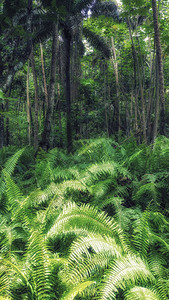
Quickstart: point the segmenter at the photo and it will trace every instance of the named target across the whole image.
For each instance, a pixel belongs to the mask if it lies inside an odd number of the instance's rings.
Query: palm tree
[[[73,41],[76,40],[75,36],[81,35],[81,28],[85,37],[104,53],[105,56],[109,58],[110,56],[110,50],[108,46],[106,46],[105,42],[96,35],[87,29],[82,27],[82,21],[87,15],[89,9],[91,6],[94,13],[99,9],[99,13],[101,13],[100,5],[92,0],[66,1],[58,1],[56,6],[53,2],[42,0],[42,3],[47,10],[47,13],[52,14],[56,17],[61,35],[62,35],[64,44],[64,60],[65,82],[65,96],[66,100],[67,128],[67,149],[68,153],[72,151],[73,147],[72,140],[72,133],[71,100],[71,80],[70,76],[71,62],[71,52]],[[118,17],[117,8],[115,4],[111,5],[107,2],[107,7],[106,14],[108,10],[112,17]],[[104,4],[104,11],[102,8],[102,13],[105,14],[105,10],[106,4]],[[45,136],[45,129],[43,134]]]

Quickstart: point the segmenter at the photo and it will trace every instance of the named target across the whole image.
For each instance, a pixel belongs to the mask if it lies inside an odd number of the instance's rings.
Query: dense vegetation
[[[168,267],[169,255],[169,127],[169,84],[169,5],[168,0],[126,0],[120,1],[90,0],[1,0],[0,5],[0,196],[0,300],[72,300],[109,299],[126,300],[169,300],[169,271]]]
[[[169,299],[168,263],[169,259],[169,239],[168,235],[169,221],[169,184],[169,140],[163,137],[156,139],[154,148],[143,145],[137,146],[136,141],[132,138],[121,145],[116,143],[111,139],[80,140],[76,144],[77,149],[74,154],[67,155],[64,151],[54,148],[47,153],[41,149],[34,160],[34,148],[21,149],[11,156],[15,149],[11,147],[1,149],[1,159],[4,166],[1,176],[1,215],[0,254],[1,266],[0,287],[2,299],[133,299]]]

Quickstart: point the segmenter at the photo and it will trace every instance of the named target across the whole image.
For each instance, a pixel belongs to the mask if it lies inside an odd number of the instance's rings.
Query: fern
[[[119,289],[123,290],[124,291],[129,287],[132,285],[136,285],[139,283],[146,283],[154,281],[154,277],[153,276],[145,264],[139,257],[133,256],[127,256],[122,259],[114,261],[116,262],[110,266],[110,269],[104,279],[103,288],[100,293],[100,299],[104,300],[109,299],[116,299],[116,296]]]
[[[3,192],[4,194],[5,188],[5,184],[4,177],[6,173],[6,176],[10,176],[13,172],[18,160],[24,151],[24,148],[18,151],[9,159],[8,160],[5,165],[4,170],[3,168],[2,173],[0,181],[0,197],[1,199]]]
[[[53,299],[53,294],[51,270],[50,260],[50,256],[43,237],[39,232],[35,231],[30,235],[27,253],[28,259],[30,259],[32,268],[32,274],[34,285],[35,293],[38,300],[45,299]]]
[[[92,287],[90,286],[96,283],[93,281],[86,281],[84,282],[83,282],[79,284],[74,287],[69,291],[65,293],[64,294],[61,298],[61,300],[73,300],[77,295],[81,295],[84,290],[90,287]]]
[[[136,251],[139,252],[140,256],[146,259],[149,246],[150,241],[149,236],[149,226],[148,222],[150,215],[150,213],[147,209],[142,215],[142,217],[136,221],[135,222],[133,225],[135,228],[133,236],[134,242],[135,248],[136,246]]]
[[[79,207],[74,203],[70,203],[64,207],[63,211],[59,216],[56,221],[56,222],[49,231],[47,235],[48,238],[54,238],[58,234],[61,232],[67,232],[73,230],[76,232],[76,229],[80,228],[83,232],[83,229],[87,230],[90,232],[98,232],[101,234],[105,235],[107,234],[111,236],[116,238],[117,240],[122,242],[123,246],[125,247],[124,239],[121,231],[120,228],[116,222],[112,219],[102,212],[97,212],[99,211],[95,208],[91,207],[88,205],[82,205]]]
[[[125,299],[128,300],[160,300],[159,296],[152,290],[147,288],[137,286],[135,287],[130,289],[125,295]]]

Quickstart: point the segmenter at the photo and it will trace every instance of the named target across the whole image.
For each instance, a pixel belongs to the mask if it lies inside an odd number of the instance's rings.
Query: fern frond
[[[24,151],[26,149],[24,148],[22,149],[21,149],[14,154],[11,158],[9,158],[5,165],[4,169],[2,170],[0,189],[0,199],[5,190],[5,184],[4,177],[4,173],[10,176],[13,172],[18,160]]]
[[[5,179],[6,189],[6,193],[8,201],[8,205],[9,209],[14,215],[15,211],[18,207],[23,198],[23,195],[18,187],[14,182],[10,176],[9,174],[4,171]]]
[[[6,269],[6,273],[7,275],[11,273],[11,272],[18,275],[23,284],[28,288],[30,293],[31,293],[32,296],[33,294],[33,290],[32,286],[29,282],[27,277],[24,272],[20,267],[20,266],[15,264],[11,261],[1,256],[0,257],[0,261],[3,267],[4,266]]]
[[[91,185],[95,183],[99,180],[103,180],[109,176],[116,176],[117,172],[117,164],[115,163],[105,162],[107,163],[96,164],[92,165],[88,170],[85,177],[85,181],[87,185]]]
[[[154,203],[156,203],[159,195],[156,183],[152,182],[151,183],[147,183],[143,185],[141,185],[141,186],[137,192],[133,197],[133,199],[137,201],[141,199],[142,201],[144,198],[144,202],[148,203],[146,202],[153,200]],[[145,199],[146,197],[146,201]]]
[[[110,139],[98,138],[100,139],[90,140],[80,141],[82,142],[82,146],[78,151],[78,157],[86,159],[88,161],[98,162],[102,161],[103,157],[106,160],[113,160],[115,152],[115,149],[113,149],[112,144],[112,140]]]
[[[36,291],[37,297],[39,300],[46,299],[52,299],[53,285],[51,273],[51,269],[49,252],[48,252],[44,238],[41,233],[38,232],[34,230],[31,235],[29,239],[28,249],[27,251],[28,259],[30,260],[33,272],[32,273],[33,281],[35,285],[35,289]]]
[[[107,269],[109,264],[112,259],[112,257],[108,255],[108,253],[103,251],[90,256],[91,257],[85,257],[84,255],[83,259],[79,259],[78,265],[76,261],[70,261],[60,272],[59,276],[62,282],[63,282],[68,286],[76,285],[81,282],[88,280],[95,280],[98,282],[102,277],[104,273],[105,269]]]
[[[146,258],[147,256],[148,249],[150,244],[150,241],[149,236],[150,238],[149,230],[149,226],[148,222],[150,215],[150,213],[147,209],[144,213],[143,211],[142,217],[134,222],[134,227],[135,227],[133,236],[134,242],[135,248],[136,246],[136,251],[139,252],[140,256]]]
[[[122,232],[118,224],[111,218],[107,216],[104,212],[100,212],[95,208],[88,205],[82,205],[79,207],[74,203],[70,203],[64,207],[63,211],[59,216],[56,221],[56,222],[49,231],[47,235],[48,238],[54,238],[60,232],[68,231],[77,228],[82,230],[83,232],[83,229],[87,230],[92,233],[96,232],[101,234],[104,235],[108,234],[106,235],[113,237],[124,244],[123,246],[125,246],[123,238]]]
[[[74,287],[69,291],[62,296],[61,299],[62,300],[73,300],[77,295],[81,295],[82,292],[89,287],[91,287],[91,285],[93,285],[97,282],[93,281],[87,281],[83,282],[79,284]]]
[[[80,176],[78,169],[77,171],[77,167],[72,167],[70,168],[66,168],[66,169],[64,168],[60,169],[62,168],[57,168],[53,170],[54,176],[54,181],[58,183],[60,183],[60,182],[74,179],[74,180],[79,178],[79,174]]]
[[[153,276],[145,264],[139,257],[129,255],[119,260],[116,260],[114,264],[112,265],[110,270],[108,271],[107,275],[104,279],[103,289],[101,290],[100,295],[100,299],[104,300],[111,299],[116,299],[116,296],[118,292],[118,290],[122,290],[125,291],[129,286],[143,283],[144,284],[147,282],[155,280]]]
[[[128,300],[160,300],[159,296],[153,291],[150,289],[138,286],[137,286],[133,288],[128,291],[125,295],[125,299]]]
[[[104,237],[99,235],[89,234],[89,235],[85,237],[81,237],[72,243],[70,250],[69,262],[73,261],[77,262],[85,256],[83,255],[90,257],[91,252],[92,253],[97,253],[105,251],[107,254],[107,256],[109,252],[109,256],[116,257],[121,257],[122,253],[122,251],[121,247],[117,244],[113,238],[105,236]]]
[[[0,294],[3,295],[4,295],[4,297],[2,297],[2,299],[10,299],[6,297],[5,296],[10,296],[9,295],[9,279],[7,275],[7,270],[5,265],[1,264],[0,269]],[[0,298],[1,300],[1,297]]]
[[[86,192],[88,190],[86,185],[81,181],[77,180],[70,180],[63,182],[60,186],[60,188],[65,192],[66,190],[81,191]]]

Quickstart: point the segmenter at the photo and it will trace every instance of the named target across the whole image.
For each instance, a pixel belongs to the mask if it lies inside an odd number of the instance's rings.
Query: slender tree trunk
[[[119,106],[120,102],[119,95],[120,95],[119,82],[118,65],[116,54],[116,48],[115,50],[114,40],[112,36],[111,39],[111,43],[113,55],[112,59],[114,67],[115,76],[116,88],[116,98],[114,104],[115,111],[115,115],[116,123],[117,123],[116,127],[119,133],[120,129],[120,104]]]
[[[0,147],[1,149],[4,145],[4,118],[2,114],[0,114]],[[0,109],[3,113],[3,104],[0,105]]]
[[[35,92],[35,97],[34,114],[34,146],[37,151],[38,145],[38,101],[39,103],[38,96],[38,88],[36,72],[35,68],[35,64],[33,51],[33,47],[32,46],[31,60],[31,64],[33,76]]]
[[[30,62],[28,59],[28,63],[27,76],[27,114],[28,130],[28,142],[30,146],[31,144],[31,117],[30,108],[31,110],[30,106],[29,91],[29,68]]]
[[[160,109],[160,105],[159,88],[159,77],[158,66],[158,62],[156,58],[156,93],[155,100],[156,98],[155,105],[155,114],[153,128],[152,141],[152,143],[153,145],[157,136],[158,129],[159,117]]]
[[[7,116],[6,121],[5,136],[5,145],[8,146],[10,142],[10,138],[9,127],[9,119]],[[10,101],[6,100],[6,106],[5,104],[6,112],[8,112],[9,108],[9,102]]]
[[[104,63],[104,84],[103,97],[104,101],[105,115],[105,127],[107,135],[108,139],[109,138],[109,134],[108,121],[107,105],[107,79],[106,68],[107,70],[106,66],[107,68],[105,61]]]
[[[48,109],[48,94],[46,80],[45,71],[44,64],[43,51],[43,47],[41,43],[40,44],[41,56],[41,60],[42,72],[43,78],[44,90],[45,98],[46,106]]]
[[[135,47],[131,30],[131,26],[130,21],[128,18],[129,30],[130,37],[132,44],[132,52],[134,64],[134,80],[136,80],[136,72],[138,76],[138,80],[140,92],[141,101],[142,109],[142,126],[144,142],[147,143],[146,130],[146,124],[145,111],[145,107],[144,94],[142,80],[141,75],[141,71],[139,65],[139,63]],[[136,71],[137,69],[137,73]]]
[[[165,102],[164,83],[163,65],[162,60],[162,54],[160,38],[160,34],[158,22],[158,12],[157,7],[156,0],[152,0],[153,19],[154,23],[155,42],[156,46],[156,52],[158,64],[159,80],[160,99],[161,108],[160,115],[160,134],[164,134],[165,132]],[[156,111],[156,118],[158,118],[158,111]]]
[[[70,58],[71,40],[71,36],[68,30],[65,29],[64,33],[65,51],[65,62],[66,80],[65,90],[66,98],[67,117],[67,151],[68,153],[72,152],[73,148],[72,137],[72,130],[71,111],[71,93],[70,74]]]
[[[51,144],[51,137],[52,123],[53,117],[54,101],[55,93],[56,75],[57,63],[58,43],[58,24],[54,23],[53,26],[53,33],[52,52],[51,65],[50,78],[50,82],[48,100],[48,106],[46,115],[45,120],[44,127],[44,131],[43,131],[41,144],[42,146],[45,150],[49,149],[52,145]]]

